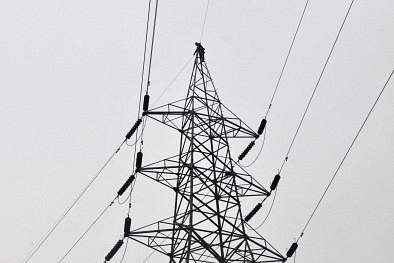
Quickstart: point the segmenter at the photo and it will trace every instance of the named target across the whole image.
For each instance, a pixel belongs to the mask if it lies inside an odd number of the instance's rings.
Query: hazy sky
[[[137,118],[147,1],[122,0],[112,1],[50,1],[4,1],[0,2],[0,108],[1,114],[0,151],[0,262],[19,263],[29,253],[106,160],[115,150]],[[274,207],[269,219],[259,232],[284,254],[300,232],[394,66],[394,2],[390,0],[356,0],[338,42],[283,172]],[[328,194],[299,244],[296,262],[390,262],[394,235],[394,200],[391,192],[394,187],[394,140],[394,79],[386,90]],[[206,59],[222,102],[252,127],[257,129],[271,97],[305,1],[239,1],[211,0],[202,42],[206,49]],[[350,1],[311,0],[268,119],[267,137],[262,154],[249,172],[267,188],[280,166],[349,5]],[[207,1],[160,1],[151,80],[151,101],[155,101],[194,53],[194,42],[199,42]],[[75,241],[112,199],[132,170],[133,147],[125,146],[56,231],[51,236],[30,262],[58,262]],[[115,203],[63,262],[103,262],[105,256],[122,234],[128,205]],[[146,178],[139,177],[132,198],[132,227],[139,227],[172,214],[173,193]],[[144,137],[144,162],[148,163],[177,153],[178,135],[161,126],[149,121]],[[184,98],[192,67],[190,62],[177,80],[160,99],[156,105]],[[151,250],[130,241],[124,262],[143,262]],[[270,198],[250,224],[257,226],[263,219],[272,200]],[[262,142],[261,139],[245,160],[245,165],[254,159]],[[242,204],[246,214],[258,201],[252,199]],[[166,258],[154,253],[148,262],[167,262]],[[232,147],[233,155],[237,156],[242,148]],[[123,250],[110,262],[119,262]]]

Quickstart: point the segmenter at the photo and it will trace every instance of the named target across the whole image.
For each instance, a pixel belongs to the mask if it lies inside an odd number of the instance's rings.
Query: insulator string
[[[251,166],[257,161],[261,154],[263,150],[265,144],[266,136],[266,130],[268,129],[264,129],[263,141],[259,151],[257,155],[254,160],[250,163],[246,165],[243,165],[239,162],[238,162],[240,166],[244,167],[242,168],[247,168]]]

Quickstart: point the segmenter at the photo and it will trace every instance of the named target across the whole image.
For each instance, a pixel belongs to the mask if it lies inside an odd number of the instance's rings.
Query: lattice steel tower
[[[245,197],[259,196],[264,200],[270,193],[239,165],[230,152],[229,143],[229,138],[250,138],[254,140],[260,136],[249,127],[220,102],[209,71],[205,62],[204,49],[200,44],[196,42],[197,48],[195,54],[194,65],[188,89],[186,98],[154,109],[148,109],[144,106],[144,116],[150,118],[176,130],[180,132],[179,154],[148,165],[141,165],[142,153],[137,159],[137,167],[136,171],[170,188],[175,194],[175,204],[173,216],[143,227],[126,232],[125,237],[132,239],[168,256],[170,263],[195,262],[280,262],[287,260],[261,236],[256,232],[247,230],[246,223],[242,214],[240,200]]]

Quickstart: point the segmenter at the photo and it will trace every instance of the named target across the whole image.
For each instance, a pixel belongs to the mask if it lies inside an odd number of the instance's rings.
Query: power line
[[[294,35],[289,49],[284,63],[282,69],[275,87],[275,89],[272,96],[270,101],[269,106],[266,113],[265,118],[266,119],[270,110],[277,91],[283,74],[285,69],[291,52],[301,24],[306,10],[309,2],[309,0],[307,0],[304,7],[302,14],[298,23],[296,31]]]
[[[145,36],[144,51],[141,81],[139,98],[138,117],[140,119],[141,106],[142,96],[142,92],[144,81],[145,69],[146,55],[148,38],[149,30],[150,19],[151,7],[151,0],[149,1],[148,10]],[[148,69],[148,73],[146,85],[146,94],[148,94],[148,90],[150,85],[150,79],[152,62],[152,58],[154,45],[156,26],[157,20],[158,0],[156,0],[154,16],[153,29],[150,50]],[[143,135],[145,128],[147,119],[146,118],[140,135],[138,135],[138,128],[137,130],[136,137],[134,145],[134,150],[133,167],[135,167],[135,163],[137,150],[137,143],[140,139],[140,152],[142,147],[143,141]],[[135,177],[134,183],[130,188],[130,192],[128,197],[125,201],[129,200],[128,205],[128,216],[130,215],[131,207],[131,195],[135,185],[137,177]],[[125,249],[120,262],[123,262],[126,252],[128,245],[128,239],[126,243]]]
[[[314,89],[303,114],[293,138],[280,168],[277,175],[280,175],[282,171],[284,166],[288,159],[288,156],[292,148],[299,131],[304,120],[313,98],[315,94],[321,79],[325,71],[326,67],[338,40],[341,33],[344,25],[346,21],[354,0],[352,1],[348,9],[345,17],[343,20],[340,28],[326,60]],[[268,109],[266,114],[266,118],[271,107],[274,98],[284,70],[291,51],[293,45],[301,23],[305,13],[309,0],[307,0],[295,34],[284,64],[273,95],[271,99],[271,102]],[[257,228],[261,227],[264,224],[273,208],[274,201],[273,201],[269,210],[269,213],[263,221]],[[274,199],[276,196],[277,190],[276,188]]]
[[[156,0],[155,7],[153,23],[152,35],[150,49],[147,80],[146,85],[146,95],[148,95],[148,91],[150,86],[150,77],[151,73],[152,61],[154,46],[155,34],[156,30],[157,18],[158,4],[158,0]],[[138,113],[138,116],[140,116],[141,106],[142,91],[143,79],[146,53],[147,37],[145,41],[144,58],[143,73],[141,81],[140,97]],[[148,35],[149,29],[149,22],[150,12],[151,2],[149,2],[148,14],[146,32],[146,36]],[[143,143],[143,134],[144,130],[142,130],[141,135],[140,147],[140,151],[141,151]],[[134,160],[135,160],[137,148],[137,145],[135,145]],[[136,137],[138,133],[138,129],[137,132]]]
[[[146,56],[147,47],[149,28],[150,20],[151,0],[149,0],[148,7],[147,19],[146,24],[145,38],[144,47],[143,59],[142,68],[141,78],[140,87],[139,99],[138,114],[137,118],[141,117],[140,116],[141,105],[142,97],[142,93],[144,81],[145,72]]]
[[[300,236],[298,237],[297,242],[299,241],[299,240],[303,235],[311,220],[318,208],[326,194],[328,190],[332,184],[339,171],[348,155],[353,146],[365,125],[376,105],[381,96],[390,80],[394,72],[394,70],[393,70],[387,80],[385,84],[381,90],[373,105],[367,115],[357,133],[345,154],[330,181],[314,209],[306,224],[301,232]]]
[[[208,12],[210,1],[211,0],[207,0],[207,3],[204,17],[203,24],[200,37],[200,41],[201,43],[202,39],[204,33],[206,22]]]
[[[92,223],[84,232],[76,241],[71,247],[63,256],[58,262],[59,263],[63,261],[67,256],[75,247],[84,237],[89,231],[96,223],[113,204],[115,200],[118,197],[115,197],[111,202],[110,204],[105,207],[105,208],[99,215]]]
[[[183,66],[180,70],[171,81],[163,90],[161,94],[158,97],[153,103],[152,106],[155,106],[156,104],[161,98],[168,90],[178,78],[180,75],[185,69],[193,58],[195,56],[191,56]]]
[[[257,155],[254,160],[250,163],[246,165],[242,165],[240,162],[238,162],[240,166],[244,167],[242,168],[247,168],[251,166],[257,161],[261,154],[263,150],[265,144],[266,138],[266,136],[267,128],[264,129],[263,141],[259,151]]]
[[[122,146],[126,141],[127,140],[123,140],[123,141],[120,145],[99,170],[91,179],[88,183],[69,206],[65,211],[62,216],[58,219],[51,229],[45,234],[38,244],[36,248],[32,251],[28,257],[24,262],[25,263],[29,262],[29,261],[36,253],[46,241],[54,231],[61,223],[68,214],[85,193],[92,184],[102,172],[113,158],[119,151]]]
[[[288,159],[288,156],[293,146],[295,140],[298,134],[305,117],[312,101],[326,68],[334,49],[341,33],[348,16],[353,4],[354,0],[352,0],[352,1],[348,9],[345,17],[343,20],[340,28],[326,60],[319,77],[313,91],[311,96],[308,102],[304,112],[297,128],[285,157],[279,170],[279,175]]]
[[[310,0],[306,0],[301,16],[298,22],[296,30],[294,34],[288,51],[283,65],[278,79],[272,96],[266,113],[264,119],[266,119],[272,106],[273,101],[275,97],[280,83],[289,58],[295,42],[297,36],[302,22],[308,5]],[[258,229],[265,223],[271,212],[273,207],[277,191],[275,190],[274,200],[272,202],[267,215],[265,218],[256,229]],[[257,156],[251,164],[242,167],[248,167],[253,164],[257,160],[261,153],[263,149],[266,136],[266,132],[267,128],[264,129],[264,134],[263,143]]]
[[[151,6],[151,0],[149,0],[146,24],[145,37],[144,46],[143,59],[141,76],[140,87],[139,98],[139,102],[137,118],[140,118],[141,112],[142,93],[144,84],[145,70],[146,59],[148,39],[150,22]],[[156,0],[155,14],[154,19],[154,24],[151,44],[151,48],[149,60],[147,83],[147,88],[146,92],[148,92],[148,88],[150,84],[150,75],[152,59],[153,48],[156,25],[156,21],[157,11],[158,0]],[[135,143],[131,144],[134,145],[133,164],[133,168],[134,170],[137,151],[137,143],[139,139],[140,141],[140,149],[141,149],[143,142],[143,134],[144,128],[146,124],[145,120],[144,126],[140,135],[137,134],[139,134],[139,130],[137,127],[137,131],[135,135]]]
[[[264,219],[260,225],[255,228],[254,229],[256,230],[260,228],[260,227],[264,225],[264,224],[268,218],[271,212],[274,205],[276,199],[277,191],[275,190],[274,196],[270,207],[268,212],[267,213],[266,217]]]
[[[147,89],[146,93],[148,93],[148,89],[150,84],[150,76],[151,72],[152,58],[154,46],[155,34],[156,30],[157,16],[158,4],[158,0],[156,0],[155,11],[154,16],[153,29],[151,43],[150,55],[149,62],[148,70],[147,85]]]

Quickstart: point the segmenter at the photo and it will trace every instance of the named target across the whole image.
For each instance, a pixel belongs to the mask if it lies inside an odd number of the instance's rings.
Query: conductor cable
[[[371,108],[363,122],[357,133],[341,161],[335,172],[324,191],[321,197],[318,202],[309,218],[296,242],[297,243],[304,234],[304,233],[311,221],[317,210],[332,184],[338,173],[343,164],[352,148],[360,134],[371,114],[380,98],[391,78],[394,72],[394,70],[393,70],[390,75],[385,84],[381,90],[377,98],[373,104]]]
[[[89,188],[102,172],[108,165],[113,158],[119,151],[120,149],[126,141],[126,139],[125,139],[116,150],[108,159],[104,164],[98,171],[91,179],[88,183],[78,195],[65,211],[63,214],[50,229],[42,238],[35,249],[31,252],[27,259],[23,262],[26,263],[30,261],[30,260],[37,252],[46,241],[52,234],[55,230],[62,222],[64,219],[70,212],[77,203],[82,197]]]
[[[310,106],[321,80],[334,49],[341,33],[345,23],[347,19],[353,4],[354,0],[352,0],[352,1],[343,20],[334,42],[329,53],[318,79],[316,83],[311,96],[308,102],[304,112],[297,128],[285,157],[279,170],[279,175],[288,159],[289,154],[292,148],[296,138],[302,125]]]

